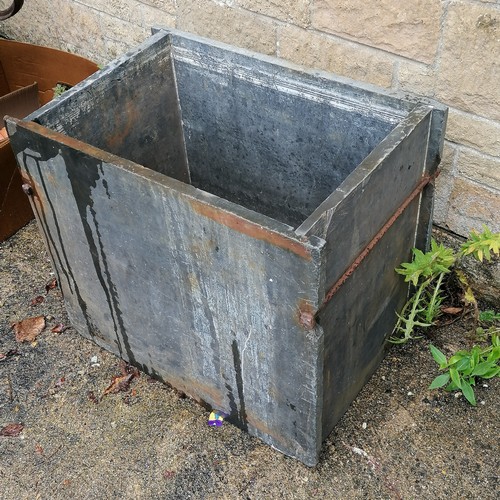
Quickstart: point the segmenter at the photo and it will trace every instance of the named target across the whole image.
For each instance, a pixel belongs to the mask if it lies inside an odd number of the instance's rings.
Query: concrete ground
[[[103,395],[115,376],[128,375],[118,359],[80,336],[70,327],[58,333],[57,325],[69,326],[59,289],[45,289],[53,277],[51,266],[34,222],[0,246],[0,432],[15,434],[0,437],[0,496],[1,500],[42,499],[273,498],[382,498],[393,499],[434,498],[499,499],[499,423],[500,383],[498,379],[477,386],[478,407],[472,407],[460,396],[426,389],[438,370],[427,349],[430,341],[447,353],[471,344],[467,320],[431,331],[429,337],[402,347],[391,346],[385,360],[325,442],[318,467],[309,468],[285,456],[226,422],[222,427],[208,427],[208,411],[172,389],[143,375],[130,378],[128,390]],[[17,343],[11,324],[24,318],[44,315],[47,326],[33,342]],[[44,302],[33,301],[39,295]],[[22,424],[22,429],[9,424]]]

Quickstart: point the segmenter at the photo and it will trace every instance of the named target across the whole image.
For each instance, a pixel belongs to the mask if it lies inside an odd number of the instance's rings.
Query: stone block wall
[[[494,231],[500,231],[500,0],[414,0],[408,3],[397,0],[349,0],[27,0],[20,14],[0,24],[0,34],[19,40],[60,48],[83,55],[103,64],[149,37],[151,25],[162,25],[199,34],[263,53],[277,56],[305,66],[322,69],[386,88],[417,93],[437,99],[451,107],[441,174],[437,181],[437,200],[434,219],[438,225],[463,235],[485,223]]]

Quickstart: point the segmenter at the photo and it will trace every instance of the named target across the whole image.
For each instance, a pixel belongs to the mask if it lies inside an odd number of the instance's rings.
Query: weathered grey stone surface
[[[359,41],[382,49],[420,61],[430,63],[434,60],[437,51],[440,28],[440,19],[443,6],[441,0],[416,0],[409,4],[403,6],[399,0],[383,0],[375,2],[368,2],[364,0],[357,0],[346,2],[339,2],[335,0],[316,0],[312,6],[312,26],[317,29],[355,39]]]
[[[500,195],[500,158],[486,157],[472,150],[466,149],[462,149],[458,157],[457,166],[457,172],[461,175],[499,192]]]
[[[228,0],[227,4],[236,5],[257,13],[272,17],[284,22],[303,27],[309,26],[310,22],[310,10],[311,0],[297,0],[293,1],[287,0]]]
[[[435,69],[429,65],[409,60],[402,60],[397,62],[397,84],[401,90],[431,97],[435,96],[436,77]]]
[[[140,6],[141,20],[141,25],[145,28],[149,30],[152,26],[159,25],[174,28],[176,25],[176,16],[170,12],[162,10],[158,8],[143,4]]]
[[[473,229],[481,230],[482,224],[487,224],[491,230],[496,232],[500,231],[500,195],[499,191],[487,188],[476,183],[460,177],[454,180],[453,189],[449,201],[449,208],[447,214],[447,225],[449,229],[460,234],[462,228],[467,227]]]
[[[132,22],[136,21],[140,14],[139,15],[140,2],[131,2],[128,0],[108,0],[104,1],[98,0],[83,0],[78,2],[89,7],[95,11],[97,11],[108,14],[112,16],[128,22]],[[119,16],[115,15],[119,12]]]
[[[340,41],[329,36],[291,26],[283,26],[278,28],[278,38],[279,56],[299,64],[334,72],[344,76],[385,87],[390,87],[392,83],[394,63],[389,56],[374,51],[368,48],[361,48],[344,41]]]
[[[57,40],[59,35],[58,25],[56,18],[61,13],[57,11],[57,1],[54,9],[50,9],[48,3],[44,2],[25,2],[22,9],[13,17],[6,21],[1,23],[0,28],[0,33],[15,40],[43,45],[51,47],[58,48],[58,44]],[[44,19],[46,24],[43,30],[38,29],[41,27],[34,21],[38,19]]]
[[[456,164],[457,149],[454,145],[446,141],[444,145],[443,156],[442,160],[439,166],[440,173],[435,182],[436,190],[433,219],[436,224],[446,227],[447,223],[447,217],[449,206],[449,200],[453,187],[454,179],[456,174],[455,162]]]
[[[258,18],[251,12],[233,9],[223,4],[212,2],[208,0],[185,0],[179,4],[177,14],[177,28],[228,43],[241,47],[272,55],[276,54],[276,23],[270,19]]]
[[[500,11],[496,5],[481,5],[474,3],[461,1],[451,3],[449,8],[444,35],[441,60],[437,74],[437,97],[454,107],[496,120],[500,120],[500,87],[499,83],[500,67]]]
[[[139,0],[142,4],[150,5],[158,9],[172,14],[175,13],[176,5],[176,0]]]
[[[458,144],[463,144],[483,153],[500,158],[500,122],[483,119],[471,114],[452,109],[449,114],[447,126],[447,139]]]

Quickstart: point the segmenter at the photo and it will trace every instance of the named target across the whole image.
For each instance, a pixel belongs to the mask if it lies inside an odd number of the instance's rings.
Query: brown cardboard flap
[[[34,111],[39,108],[38,93],[38,86],[36,82],[30,85],[14,91],[4,96],[0,97],[0,118],[2,122],[1,124],[3,127],[3,117],[6,115],[21,119],[25,117]]]
[[[3,67],[0,60],[0,96],[2,96],[9,93],[11,91],[10,90],[7,79],[4,72]]]
[[[53,89],[60,80],[74,86],[88,76],[98,70],[98,65],[82,57],[55,49],[30,44],[0,39],[0,60],[10,89],[15,89],[27,86],[34,82],[38,82],[40,104],[45,104],[53,98]]]

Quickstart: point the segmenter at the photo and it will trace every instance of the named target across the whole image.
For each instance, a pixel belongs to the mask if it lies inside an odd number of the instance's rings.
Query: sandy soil
[[[69,324],[58,288],[46,292],[45,285],[54,277],[36,226],[32,223],[0,246],[0,354],[11,354],[0,362],[0,429],[15,422],[25,426],[17,437],[0,437],[0,499],[28,499],[281,498],[450,498],[491,499],[500,497],[498,476],[500,384],[498,379],[476,389],[479,405],[473,408],[461,397],[426,389],[438,372],[427,348],[431,341],[447,353],[468,343],[466,322],[431,331],[430,337],[403,347],[391,347],[387,357],[323,445],[320,464],[312,469],[275,451],[228,423],[219,428],[207,426],[208,411],[143,374],[131,381],[129,391],[101,396],[116,375],[121,375],[120,361],[68,328],[61,333],[50,332],[58,323]],[[24,318],[43,315],[47,318],[47,326],[33,343],[17,343],[10,325]],[[40,304],[30,305],[37,295],[45,298]]]

